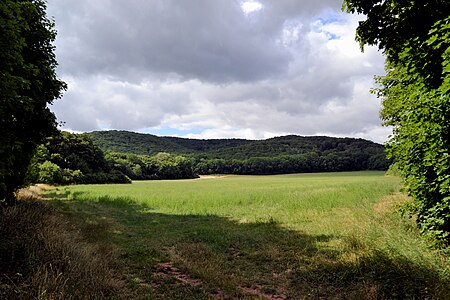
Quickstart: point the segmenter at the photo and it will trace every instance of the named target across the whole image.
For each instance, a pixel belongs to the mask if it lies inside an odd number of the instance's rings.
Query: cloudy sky
[[[59,63],[58,74],[69,86],[62,99],[56,101],[52,108],[60,122],[65,122],[63,129],[83,132],[96,130],[115,129],[194,138],[243,138],[258,139],[289,134],[361,137],[380,142],[385,142],[389,130],[380,125],[379,115],[380,103],[369,91],[374,85],[373,76],[383,74],[383,57],[375,48],[366,48],[363,54],[354,40],[355,29],[361,17],[340,12],[342,0],[260,0],[256,1],[236,0],[48,0],[48,15],[55,20],[58,33],[56,53]]]

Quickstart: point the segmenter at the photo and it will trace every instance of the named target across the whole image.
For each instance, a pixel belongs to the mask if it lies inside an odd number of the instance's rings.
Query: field
[[[128,185],[85,185],[58,187],[49,191],[46,196],[67,216],[81,220],[92,243],[104,243],[114,248],[114,271],[111,288],[118,298],[159,299],[220,299],[243,298],[278,299],[359,299],[426,298],[443,299],[450,294],[450,264],[445,254],[428,249],[424,241],[419,239],[410,220],[401,219],[395,211],[395,205],[408,200],[399,190],[401,186],[399,178],[386,176],[381,172],[353,172],[265,176],[224,176],[178,181],[138,181]]]

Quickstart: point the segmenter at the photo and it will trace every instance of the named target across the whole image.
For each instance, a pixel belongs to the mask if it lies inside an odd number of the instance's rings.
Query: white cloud
[[[263,6],[260,2],[254,1],[246,1],[241,4],[242,11],[246,14],[249,14],[260,10],[264,7]]]
[[[248,1],[196,0],[191,2],[165,0],[148,2],[139,0],[124,4],[118,1],[54,0],[48,2],[50,14],[55,16],[58,31],[57,54],[62,78],[68,82],[69,88],[63,99],[55,102],[53,108],[59,120],[67,122],[65,128],[80,131],[88,131],[101,129],[152,130],[156,132],[167,128],[188,137],[208,138],[235,137],[259,139],[288,134],[311,135],[320,134],[365,137],[382,143],[389,131],[381,126],[378,118],[379,100],[368,93],[373,84],[373,75],[383,73],[383,56],[371,47],[362,54],[354,38],[355,30],[360,17],[341,13],[339,0],[319,1]],[[245,17],[245,10],[249,14],[258,18]]]

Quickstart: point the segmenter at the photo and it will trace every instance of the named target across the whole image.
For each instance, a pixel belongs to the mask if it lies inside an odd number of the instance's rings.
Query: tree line
[[[48,138],[45,143],[38,146],[28,171],[29,181],[54,184],[92,184],[115,183],[129,183],[133,180],[178,179],[194,178],[193,166],[191,161],[184,157],[165,153],[160,153],[154,156],[145,156],[110,152],[105,154],[99,147],[95,145],[87,135],[64,132],[60,132]]]
[[[153,135],[122,131],[100,131],[85,134],[93,139],[94,143],[108,152],[112,151],[116,153],[126,152],[128,156],[122,153],[119,161],[129,160],[128,164],[132,164],[136,157],[146,157],[141,153],[155,153],[157,149],[163,149],[181,155],[192,162],[195,173],[200,175],[209,174],[237,174],[260,175],[311,172],[329,172],[367,170],[386,170],[391,162],[385,158],[384,146],[367,140],[351,138],[338,138],[322,136],[306,137],[292,135],[272,138],[265,140],[225,139],[205,140],[164,137],[158,137]]]
[[[65,132],[59,132],[37,147],[28,173],[29,181],[56,184],[77,184],[128,183],[134,180],[183,179],[195,178],[199,175],[214,174],[235,174],[262,175],[313,172],[329,172],[367,170],[386,170],[389,164],[382,152],[371,152],[364,148],[333,152],[329,150],[322,152],[308,152],[292,155],[279,155],[271,157],[253,157],[240,159],[228,158],[206,158],[202,156],[173,154],[161,152],[154,155],[141,155],[108,151],[104,151],[94,143],[88,135]]]
[[[203,158],[196,161],[195,169],[198,174],[232,174],[255,175],[267,175],[297,173],[324,172],[337,172],[367,170],[387,170],[389,163],[383,154],[372,156],[362,151],[360,152],[345,151],[345,152],[336,153],[320,154],[316,152],[309,152],[304,154],[292,155],[281,155],[273,157],[253,157],[246,159],[222,159],[218,158],[206,159]]]
[[[264,140],[226,139],[193,139],[174,137],[159,137],[154,135],[124,131],[111,130],[109,131],[97,131],[86,133],[99,147],[106,151],[147,155],[153,155],[159,152],[166,152],[205,158],[240,159],[240,160],[255,157],[272,157],[282,155],[294,155],[312,152],[325,153],[323,152],[355,151],[359,151],[363,150],[371,153],[384,153],[384,146],[364,139],[348,138],[341,138],[322,136],[300,136],[292,135],[276,137]]]

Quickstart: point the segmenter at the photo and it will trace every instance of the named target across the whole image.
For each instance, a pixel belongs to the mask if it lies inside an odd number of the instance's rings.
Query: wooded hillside
[[[202,140],[171,137],[159,137],[154,135],[120,131],[98,131],[85,134],[92,138],[95,144],[106,151],[144,155],[155,155],[160,152],[179,154],[194,160],[195,171],[199,174],[224,173],[243,174],[272,174],[306,172],[368,170],[384,170],[388,168],[389,164],[385,157],[383,145],[362,139],[327,137],[323,136],[307,137],[290,135],[263,140],[225,139]]]
[[[110,130],[112,131],[95,131],[86,134],[102,149],[116,152],[137,154],[146,155],[153,155],[160,152],[179,153],[185,154],[192,153],[206,152],[250,144],[255,141],[240,139],[215,139],[207,140],[189,139],[173,137],[159,137],[154,135],[123,131]]]

